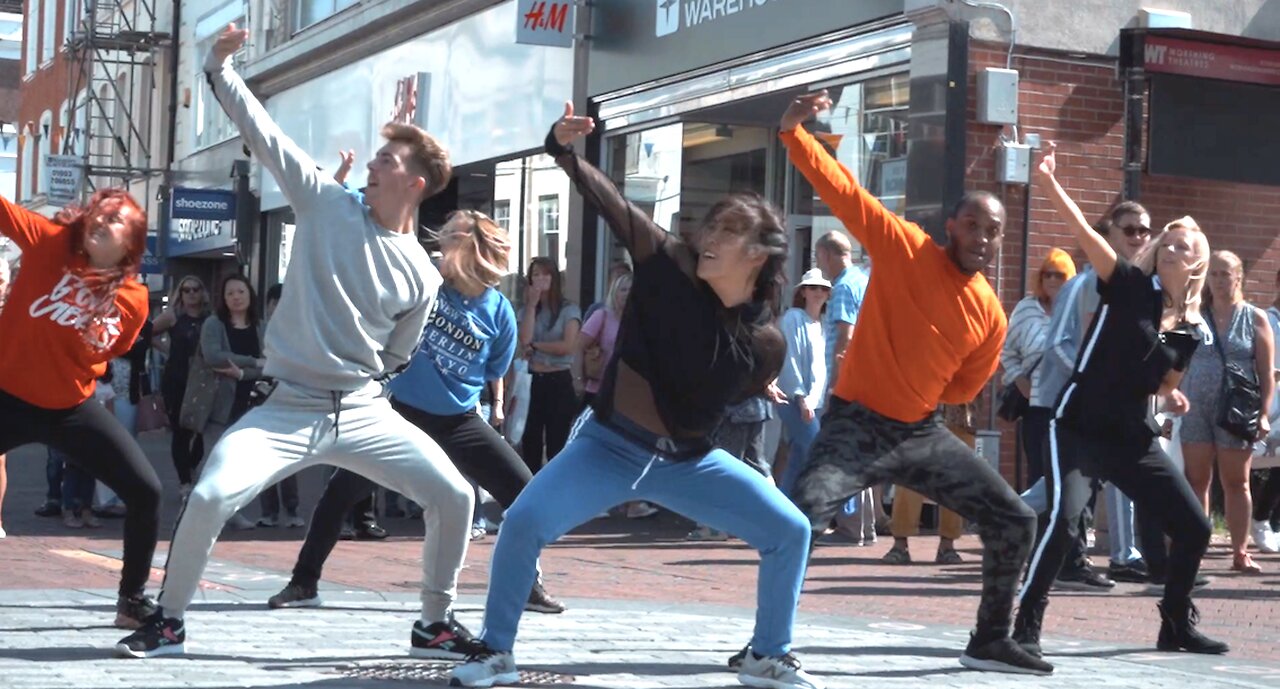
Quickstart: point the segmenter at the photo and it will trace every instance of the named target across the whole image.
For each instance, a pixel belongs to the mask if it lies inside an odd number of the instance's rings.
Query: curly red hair
[[[125,206],[133,210],[126,221],[126,253],[118,264],[109,268],[96,268],[86,265],[74,271],[95,297],[94,304],[83,316],[89,323],[100,323],[113,311],[116,294],[121,285],[139,274],[142,256],[145,251],[148,224],[146,212],[129,193],[121,189],[105,189],[95,192],[84,206],[68,206],[54,216],[53,222],[70,229],[71,259],[87,255],[84,248],[85,239],[98,213],[116,211]]]

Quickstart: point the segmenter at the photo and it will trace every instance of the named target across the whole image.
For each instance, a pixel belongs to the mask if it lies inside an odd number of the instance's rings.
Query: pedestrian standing
[[[1181,438],[1186,476],[1206,513],[1210,513],[1210,485],[1216,467],[1223,490],[1227,525],[1232,544],[1232,570],[1248,574],[1259,574],[1263,571],[1247,551],[1253,507],[1250,489],[1250,476],[1254,444],[1269,436],[1269,414],[1274,386],[1272,371],[1274,352],[1273,334],[1265,312],[1246,302],[1243,293],[1244,262],[1230,251],[1214,251],[1209,261],[1204,318],[1213,340],[1197,349],[1180,387],[1191,406],[1182,419]],[[1233,401],[1224,394],[1224,378],[1233,373],[1245,376],[1257,387],[1259,393],[1255,408],[1237,410],[1258,417],[1250,438],[1220,425]]]

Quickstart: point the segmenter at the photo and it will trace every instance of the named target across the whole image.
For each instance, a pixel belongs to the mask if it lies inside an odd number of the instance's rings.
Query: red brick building
[[[25,0],[24,65],[17,115],[19,134],[18,199],[26,206],[40,209],[43,205],[44,183],[41,169],[44,155],[58,152],[61,145],[71,75],[62,46],[66,39],[66,0]]]
[[[1019,72],[1019,134],[1034,133],[1057,144],[1060,181],[1090,220],[1101,218],[1111,205],[1122,199],[1124,180],[1124,93],[1116,57],[1070,57],[1062,52],[1017,48],[1012,65]],[[1276,272],[1280,267],[1280,238],[1276,219],[1280,216],[1280,187],[1150,174],[1143,168],[1138,199],[1151,211],[1153,225],[1160,226],[1184,215],[1192,215],[1207,234],[1212,248],[1234,251],[1245,261],[1247,299],[1264,306],[1275,299]],[[1002,260],[992,276],[1009,313],[1021,297],[1025,194],[1021,187],[1006,187],[995,182],[995,154],[1003,127],[976,123],[977,74],[987,67],[1005,67],[1007,45],[974,42],[970,47],[966,177],[968,188],[985,189],[1004,196],[1008,212]],[[1043,191],[1032,179],[1028,265],[1034,272],[1052,247],[1065,248],[1083,268],[1084,257]],[[1012,425],[999,421],[996,426],[1003,431],[1001,468],[1006,477],[1014,478],[1014,435]]]

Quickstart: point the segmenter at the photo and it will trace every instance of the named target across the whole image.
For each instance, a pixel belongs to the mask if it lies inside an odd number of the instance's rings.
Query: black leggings
[[[204,455],[203,435],[180,427],[179,422],[183,398],[183,394],[175,394],[165,398],[172,436],[171,441],[171,456],[181,484],[189,485],[194,483],[194,474]]]
[[[1254,495],[1254,511],[1252,516],[1255,521],[1268,521],[1274,524],[1280,516],[1280,469],[1272,468],[1267,471],[1265,482],[1261,490]]]
[[[475,412],[446,416],[433,415],[392,400],[395,410],[437,442],[459,470],[489,492],[504,509],[512,504],[532,475],[519,456],[498,432]],[[336,543],[345,517],[353,505],[369,495],[376,485],[367,479],[347,470],[338,470],[329,481],[313,515],[310,528],[294,569],[291,582],[296,585],[315,586],[321,578],[323,565]]]
[[[535,473],[548,461],[554,458],[564,447],[574,420],[580,408],[580,404],[573,386],[572,374],[567,370],[547,373],[532,372],[529,406],[521,446],[523,457],[531,472]]]
[[[100,402],[90,399],[71,409],[49,410],[37,407],[0,390],[0,454],[27,443],[44,443],[66,455],[71,463],[115,492],[125,503],[127,511],[124,521],[123,564],[119,591],[122,596],[139,595],[145,589],[157,540],[160,497],[160,483],[156,473],[134,438]]]
[[[1145,444],[1093,437],[1059,426],[1055,420],[1052,428],[1050,462],[1046,476],[1053,519],[1046,536],[1034,554],[1021,600],[1025,602],[1047,599],[1048,593],[1071,544],[1077,539],[1081,513],[1092,494],[1095,480],[1109,481],[1133,500],[1135,507],[1149,528],[1155,524],[1171,539],[1167,563],[1160,563],[1165,579],[1164,600],[1178,605],[1189,598],[1203,556],[1208,546],[1212,527],[1183,473],[1176,468],[1154,438]]]

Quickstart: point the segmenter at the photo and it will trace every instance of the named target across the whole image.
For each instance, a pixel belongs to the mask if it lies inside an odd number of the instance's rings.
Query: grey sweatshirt
[[[274,177],[297,217],[291,259],[282,296],[265,337],[266,376],[320,390],[351,391],[363,388],[369,381],[406,365],[417,347],[442,279],[413,233],[400,233],[378,226],[361,202],[317,167],[316,163],[280,130],[228,62],[219,65],[211,52],[205,62],[206,73],[216,98],[228,114],[254,158]]]

